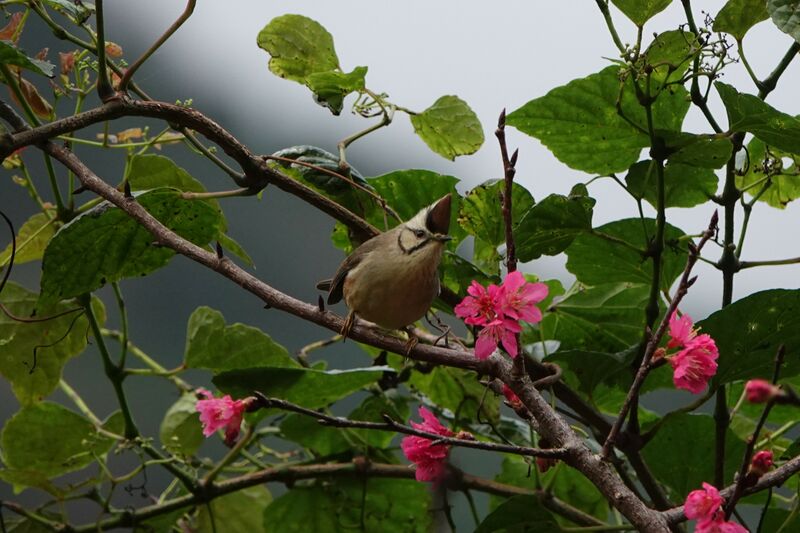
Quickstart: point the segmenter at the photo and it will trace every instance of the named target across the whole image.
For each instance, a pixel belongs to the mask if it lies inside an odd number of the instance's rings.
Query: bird
[[[341,336],[346,339],[357,317],[373,323],[386,330],[399,330],[414,323],[425,315],[440,291],[438,269],[446,243],[452,239],[449,234],[451,207],[451,194],[447,194],[432,204],[425,207],[409,220],[366,241],[353,251],[341,264],[332,279],[321,281],[316,285],[319,290],[328,291],[327,304],[332,305],[344,299],[350,312],[341,330]]]

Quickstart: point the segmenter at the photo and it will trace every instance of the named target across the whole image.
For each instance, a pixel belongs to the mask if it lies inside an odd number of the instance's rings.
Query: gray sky
[[[331,32],[344,70],[360,65],[368,65],[367,86],[374,90],[388,92],[395,103],[421,111],[443,94],[457,94],[472,106],[484,125],[487,141],[477,154],[450,162],[436,156],[415,136],[406,116],[399,114],[392,125],[354,144],[347,159],[369,176],[400,168],[426,168],[459,177],[464,191],[486,179],[499,177],[500,165],[493,129],[499,111],[505,107],[510,111],[560,85],[600,70],[617,54],[593,1],[532,2],[528,1],[483,2],[471,1],[339,2],[242,0],[235,2],[199,2],[194,15],[138,78],[147,87],[167,77],[169,98],[194,98],[194,105],[211,112],[237,133],[269,130],[268,139],[283,141],[278,146],[262,142],[257,135],[246,139],[256,150],[268,151],[293,144],[317,144],[332,151],[339,139],[368,125],[364,119],[350,115],[348,106],[339,118],[311,102],[310,92],[304,86],[275,77],[267,69],[268,55],[254,44],[258,31],[275,16],[297,12],[316,19]],[[800,227],[797,201],[782,212],[760,203],[754,210],[744,253],[745,259],[773,259],[800,255],[800,240],[791,237]],[[521,148],[517,179],[539,199],[552,192],[567,193],[574,183],[592,177],[562,165],[537,141],[511,129],[510,143]],[[109,36],[136,35],[136,43],[120,42],[132,58],[135,47],[152,40],[182,8],[182,2],[144,1],[110,3]],[[766,20],[751,30],[744,40],[748,59],[761,77],[769,73],[792,41]],[[736,276],[736,297],[771,287],[799,288],[798,265],[745,271]],[[622,217],[636,216],[635,204],[609,179],[592,184],[589,192],[598,199],[594,219],[596,225]],[[685,307],[702,317],[718,307],[721,279],[711,267],[700,267],[701,280],[691,293]],[[800,104],[795,96],[800,78],[800,61],[794,61],[768,102],[791,115],[800,113]],[[701,230],[710,215],[710,205],[689,209],[669,209],[669,220],[689,234]],[[652,39],[652,32],[674,29],[682,22],[682,7],[677,1],[645,26],[645,41]],[[538,260],[525,267],[541,276],[568,279],[563,257]],[[724,77],[746,92],[756,92],[740,64],[731,66]],[[635,27],[616,10],[612,13],[623,42],[635,40]],[[692,109],[683,129],[696,132],[709,131],[701,116]],[[714,15],[725,2],[708,0],[694,4]],[[716,97],[711,106],[724,125],[724,111]],[[164,24],[153,24],[152,12],[158,12]]]

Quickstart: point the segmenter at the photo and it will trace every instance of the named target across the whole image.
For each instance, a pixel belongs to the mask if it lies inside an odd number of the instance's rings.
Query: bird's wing
[[[343,261],[337,271],[332,280],[325,280],[318,283],[317,288],[321,290],[329,290],[327,301],[328,305],[332,305],[337,303],[342,300],[343,296],[344,283],[348,273],[364,260],[367,255],[378,247],[387,237],[388,233],[383,233],[366,241],[360,246]]]

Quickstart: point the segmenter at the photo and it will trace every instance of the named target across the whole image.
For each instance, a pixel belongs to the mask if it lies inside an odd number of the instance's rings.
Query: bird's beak
[[[449,232],[451,209],[451,195],[449,193],[435,203],[428,213],[426,223],[428,230],[435,234],[441,235],[445,235]]]
[[[435,234],[431,237],[435,240],[441,242],[446,242],[450,241],[454,238],[453,237],[448,235],[442,234]]]

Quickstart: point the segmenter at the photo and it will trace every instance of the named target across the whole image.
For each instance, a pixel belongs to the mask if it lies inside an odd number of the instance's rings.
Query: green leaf
[[[644,257],[643,252],[649,246],[648,239],[655,235],[656,223],[653,219],[632,218],[615,221],[596,228],[592,233],[585,233],[578,236],[566,251],[568,258],[566,266],[580,281],[588,285],[595,285],[616,282],[627,282],[647,284],[652,283],[652,260]],[[662,257],[661,287],[667,290],[682,272],[685,266],[687,253],[684,245],[680,245],[679,241],[684,235],[682,231],[667,223],[664,231],[665,247]]]
[[[284,347],[276,343],[266,334],[257,328],[238,323],[226,327],[224,317],[219,311],[204,306],[196,309],[189,318],[187,329],[187,341],[185,353],[185,363],[188,368],[203,368],[211,370],[216,373],[221,371],[260,367],[300,367]]]
[[[576,236],[585,231],[590,230],[595,200],[585,195],[576,195],[564,196],[556,194],[551,194],[537,204],[532,207],[518,224],[515,236],[515,244],[518,258],[524,262],[539,258],[542,255],[557,255],[562,252],[572,243]]]
[[[319,23],[307,17],[293,14],[288,14],[272,19],[259,33],[257,39],[258,46],[270,54],[269,69],[278,76],[304,84],[308,76],[314,73],[331,71],[340,68],[331,34]]]
[[[679,414],[669,418],[642,451],[643,456],[654,476],[673,490],[673,501],[683,501],[689,492],[700,488],[703,481],[708,482],[714,478],[715,422],[711,416],[703,415]],[[740,465],[745,446],[729,429],[726,434],[725,481],[729,482]],[[644,432],[649,428],[643,427]]]
[[[474,279],[485,286],[489,283],[499,283],[500,279],[495,275],[490,275],[471,262],[450,251],[446,251],[443,256],[440,268],[442,272],[442,285],[457,294],[465,294],[468,287]]]
[[[456,156],[473,154],[483,145],[484,137],[482,126],[476,115],[466,102],[453,95],[447,95],[441,97],[431,106],[419,114],[411,115],[410,119],[416,133],[428,146],[434,152],[450,160],[454,160]]]
[[[52,477],[79,470],[94,462],[94,454],[103,455],[109,451],[115,441],[108,437],[101,435],[90,421],[58,404],[47,402],[42,402],[31,406],[24,407],[5,423],[1,437],[4,463],[10,468],[28,470]],[[118,412],[114,420],[108,420],[112,426],[117,426],[120,420]]]
[[[95,11],[95,7],[93,4],[86,1],[75,2],[74,0],[43,0],[43,2],[55,10],[72,18],[76,23],[80,24],[86,21],[91,14]]]
[[[633,22],[638,26],[641,26],[651,18],[665,9],[673,0],[611,0],[613,4],[629,18]]]
[[[782,31],[793,37],[796,41],[800,42],[800,6],[795,0],[767,0],[766,8],[775,25]]]
[[[54,65],[46,61],[36,59],[29,57],[20,50],[10,41],[0,40],[0,64],[17,66],[51,78],[54,71]]]
[[[757,198],[775,208],[784,209],[788,203],[800,197],[800,165],[798,165],[799,156],[766,146],[759,138],[753,138],[748,145],[749,164],[746,173],[736,176],[736,185],[739,190],[746,190],[751,197],[762,192],[762,188],[765,184],[768,188]],[[789,165],[784,164],[786,160],[792,161]]]
[[[352,189],[352,185],[341,179],[319,170],[299,164],[291,164],[284,161],[275,161],[282,169],[291,169],[290,175],[298,178],[332,196],[337,196],[344,192]],[[282,149],[272,155],[308,164],[341,174],[342,170],[339,165],[339,157],[323,149],[309,145],[300,145]],[[360,172],[350,166],[350,178],[360,185],[371,188]]]
[[[641,339],[645,318],[643,310],[648,301],[649,285],[628,283],[607,283],[588,288],[578,284],[569,291],[566,297],[549,307],[540,325],[543,339],[556,339],[560,341],[562,350],[577,350],[600,351],[612,353],[624,350]]]
[[[194,394],[186,393],[181,396],[166,412],[160,426],[159,434],[162,445],[172,453],[190,456],[196,452],[204,440],[196,406],[197,399]]]
[[[76,218],[61,228],[52,239],[44,254],[39,306],[44,309],[58,301],[92,291],[110,282],[129,277],[146,275],[165,265],[175,253],[169,248],[153,246],[153,235],[120,209],[104,202]],[[136,201],[170,230],[198,245],[205,245],[217,235],[223,223],[221,213],[207,203],[183,199],[178,191],[170,189],[157,189],[136,195]]]
[[[18,494],[27,488],[37,488],[57,498],[63,498],[66,493],[49,480],[48,476],[40,472],[27,469],[19,469],[9,468],[7,465],[0,469],[0,479],[11,485],[13,490],[14,494]],[[53,531],[49,529],[46,531]]]
[[[477,412],[482,420],[488,419],[494,422],[499,421],[499,399],[496,395],[486,393],[486,387],[480,383],[478,375],[474,372],[453,368],[437,366],[428,373],[413,372],[409,384],[425,395],[435,404],[441,408],[448,409],[454,413],[456,425],[473,424]]]
[[[156,189],[160,187],[168,187],[187,192],[205,192],[206,189],[203,184],[169,158],[164,156],[152,154],[144,154],[133,157],[131,161],[128,176],[128,181],[133,191]],[[253,266],[253,261],[240,244],[224,233],[227,229],[227,223],[223,217],[219,232],[216,237],[223,248],[245,261],[248,265]],[[201,200],[219,212],[222,217],[221,209],[216,199]]]
[[[532,490],[538,489],[543,485],[548,486],[552,495],[584,511],[597,517],[601,520],[605,520],[608,512],[608,503],[596,487],[578,471],[564,467],[552,469],[543,474],[539,473],[538,481],[535,476],[529,474],[529,463],[522,457],[509,455],[503,459],[501,471],[495,478],[496,481]],[[494,510],[506,500],[493,495],[490,500],[490,509]]]
[[[268,397],[277,397],[310,408],[324,407],[380,379],[384,371],[394,371],[386,367],[375,367],[347,370],[337,370],[325,371],[302,368],[270,367],[261,367],[222,372],[214,377],[212,381],[222,391],[236,397],[243,397],[251,395],[253,391],[258,391]]]
[[[41,259],[47,245],[61,223],[55,220],[56,215],[55,210],[48,209],[47,211],[34,214],[20,227],[16,239],[16,253],[13,263],[20,264]],[[0,265],[5,265],[10,259],[12,248],[10,243],[0,254]]]
[[[188,192],[205,192],[206,190],[203,184],[169,158],[161,155],[148,154],[134,156],[131,160],[128,175],[128,181],[132,191],[148,190],[163,187],[169,187]]]
[[[691,207],[705,203],[716,193],[718,178],[712,169],[703,168],[676,163],[668,163],[664,168],[665,207]],[[626,182],[629,192],[637,198],[644,199],[653,206],[657,208],[657,171],[652,160],[645,160],[635,164],[630,168],[626,178]]]
[[[312,531],[316,533],[337,533],[363,523],[363,531],[372,531],[384,533],[425,533],[431,530],[432,520],[429,508],[431,501],[426,485],[409,479],[392,479],[370,478],[365,486],[363,480],[338,478],[324,485],[316,485],[312,487],[295,487],[274,501],[264,512],[264,525],[272,533],[287,533],[301,531]]]
[[[398,214],[403,221],[409,220],[423,208],[432,204],[447,194],[451,194],[451,211],[450,234],[454,239],[448,244],[448,248],[454,250],[458,243],[467,235],[458,222],[462,199],[456,190],[456,185],[460,180],[455,177],[426,170],[413,169],[395,171],[376,177],[367,179],[369,183],[375,190]],[[378,209],[370,213],[368,220],[377,227],[384,228],[383,212]],[[392,217],[386,216],[390,229],[400,223]]]
[[[730,129],[734,131],[745,131],[751,133],[762,141],[783,151],[800,154],[800,120],[792,116],[777,110],[756,96],[740,93],[733,87],[721,82],[715,82],[715,86],[720,95],[727,112]]]
[[[266,524],[263,519],[264,512],[272,501],[272,496],[264,485],[250,487],[216,498],[209,503],[199,506],[197,521],[197,533],[214,533],[222,531],[256,533],[272,531],[271,524]]]
[[[601,71],[552,90],[544,96],[531,101],[508,115],[506,123],[540,140],[558,159],[572,168],[590,173],[603,175],[624,170],[638,160],[642,149],[650,145],[644,109],[638,102],[630,79],[620,83],[618,66],[610,66]],[[652,106],[654,128],[659,130],[678,131],[689,106],[684,89],[675,87],[671,90],[662,92]],[[619,98],[624,116],[639,127],[634,126],[618,114],[616,105]],[[621,85],[624,89],[620,97]]]
[[[306,84],[312,91],[317,102],[326,107],[335,115],[339,115],[342,111],[344,98],[354,91],[363,91],[365,87],[365,76],[368,70],[366,66],[356,67],[350,74],[336,71],[315,72],[306,76]]]
[[[373,395],[368,397],[354,410],[347,416],[351,420],[378,422],[384,422],[383,414],[387,414],[393,419],[399,421],[406,421],[409,417],[409,409],[405,399],[397,397],[391,398],[385,395]],[[350,439],[360,445],[380,449],[386,449],[395,437],[397,433],[381,431],[355,429],[348,432],[356,438]]]
[[[785,509],[773,508],[768,508],[764,517],[763,523],[761,523],[760,531],[769,532],[788,532],[800,529],[800,514]]]
[[[633,349],[629,349],[615,353],[577,350],[560,350],[548,356],[545,361],[555,363],[562,367],[566,382],[576,390],[583,393],[592,403],[594,390],[599,390],[601,384],[611,387],[629,385],[631,381],[631,364],[638,351],[638,344],[635,344]]]
[[[723,167],[728,161],[732,152],[732,142],[726,137],[720,137],[705,135],[696,135],[682,132],[677,135],[666,135],[667,149],[671,151],[667,162],[674,164],[683,164],[703,168],[715,169]]]
[[[784,343],[788,355],[800,351],[800,290],[773,289],[752,294],[716,312],[698,323],[704,333],[711,335],[715,340],[720,353],[717,372],[713,382],[718,385],[741,379],[749,379],[760,377],[768,379],[772,376],[775,355],[779,346]],[[800,359],[787,357],[781,372],[781,378],[788,378],[800,374]]]
[[[55,390],[61,377],[63,367],[69,359],[81,353],[87,344],[88,321],[79,311],[43,322],[21,322],[13,320],[0,312],[0,372],[11,384],[15,395],[23,406],[40,400]],[[39,295],[9,281],[4,288],[2,296],[3,303],[10,312],[19,317],[29,317],[33,315]],[[105,319],[105,311],[102,302],[95,298],[92,305],[98,319],[102,324]],[[62,303],[54,306],[48,311],[48,317],[77,307]]]
[[[764,0],[729,0],[714,18],[713,31],[718,32],[725,32],[731,34],[738,40],[742,40],[747,32],[755,25],[769,17]]]
[[[652,76],[659,89],[667,82],[679,80],[691,65],[692,61],[699,51],[701,47],[696,37],[693,33],[680,30],[671,30],[656,35],[653,41],[645,52],[645,58],[648,64],[653,67]]]
[[[502,196],[504,192],[505,184],[503,180],[490,180],[472,189],[462,200],[462,205],[458,217],[459,224],[470,234],[496,247],[505,241],[505,226],[502,214]],[[516,227],[534,204],[533,198],[528,190],[517,183],[513,183],[512,192],[512,227]]]
[[[339,428],[328,427],[318,423],[316,419],[305,415],[295,414],[290,414],[280,423],[281,436],[315,452],[321,456],[328,456],[342,453],[352,449],[352,444],[345,436],[345,431]]]
[[[543,533],[557,533],[561,530],[553,515],[543,507],[538,497],[533,495],[520,495],[509,498],[486,516],[476,529],[474,533],[491,533],[497,531],[517,531]]]

